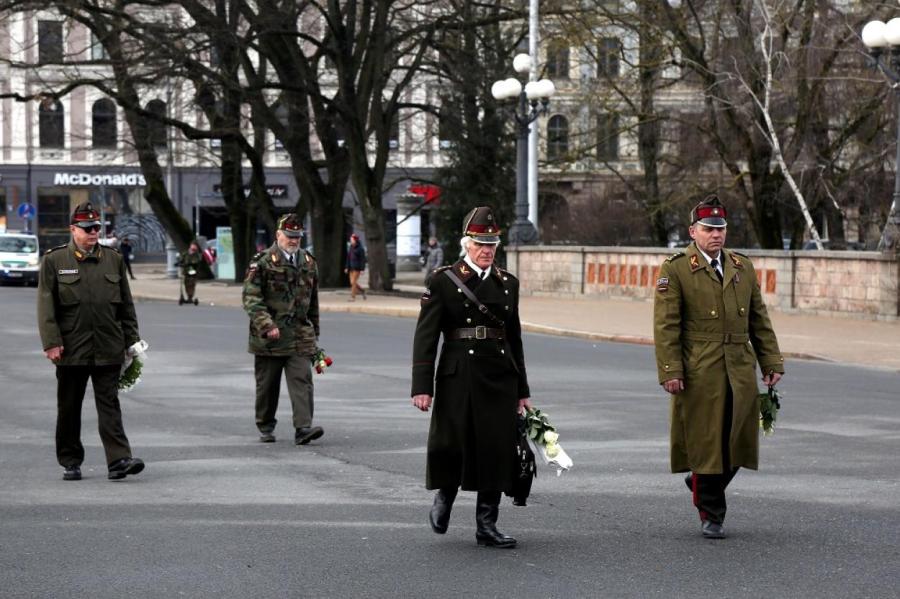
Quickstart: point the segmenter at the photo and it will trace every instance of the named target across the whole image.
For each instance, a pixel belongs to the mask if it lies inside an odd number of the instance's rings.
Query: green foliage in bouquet
[[[780,408],[780,401],[781,397],[778,391],[774,387],[770,387],[766,392],[759,394],[760,410],[760,428],[762,428],[765,436],[769,436],[773,434],[778,412]]]
[[[556,432],[555,427],[551,424],[548,417],[538,409],[528,409],[525,414],[526,424],[526,433],[529,438],[540,444],[544,444],[544,432]]]
[[[121,391],[126,392],[133,388],[140,380],[143,364],[142,360],[137,356],[135,356],[127,367],[120,375],[118,382],[118,389]]]

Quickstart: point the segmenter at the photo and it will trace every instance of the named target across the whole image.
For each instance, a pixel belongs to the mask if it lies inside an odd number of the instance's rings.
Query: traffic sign
[[[25,203],[19,204],[17,211],[19,217],[28,220],[34,218],[36,211],[34,206],[30,203]]]

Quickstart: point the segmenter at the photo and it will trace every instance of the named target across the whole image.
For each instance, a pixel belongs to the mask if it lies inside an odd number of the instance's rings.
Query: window
[[[392,119],[389,134],[389,147],[391,151],[398,150],[400,146],[399,142],[400,136],[400,132],[399,113],[395,112]]]
[[[619,62],[621,50],[621,44],[618,38],[602,38],[598,46],[597,65],[597,76],[611,78],[618,77],[619,73]]]
[[[149,117],[147,123],[147,130],[149,140],[154,147],[167,147],[167,133],[166,126],[161,122]],[[166,103],[157,99],[149,102],[146,106],[146,110],[155,116],[161,118],[166,116]]]
[[[117,143],[117,133],[116,106],[114,102],[107,98],[95,101],[92,107],[92,146],[95,148],[115,148]]]
[[[557,41],[549,43],[547,54],[546,69],[547,77],[551,79],[569,79],[569,47],[565,42]]]
[[[39,143],[42,148],[64,148],[64,110],[62,105],[58,100],[46,98],[39,104]]]
[[[547,160],[556,160],[562,158],[568,151],[568,145],[569,129],[568,120],[563,115],[555,115],[549,119],[547,129]]]
[[[91,32],[91,59],[97,61],[105,61],[110,59],[109,55],[105,47],[95,33]]]
[[[598,116],[597,127],[597,159],[603,161],[614,161],[619,159],[619,119],[617,114],[602,114]]]
[[[62,62],[64,53],[63,48],[63,23],[60,21],[43,21],[38,21],[38,46],[39,62],[43,63],[54,62]]]

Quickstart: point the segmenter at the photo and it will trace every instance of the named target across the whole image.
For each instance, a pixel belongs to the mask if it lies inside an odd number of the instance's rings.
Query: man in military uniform
[[[499,532],[496,527],[501,493],[512,490],[516,472],[517,411],[530,406],[518,309],[519,283],[515,277],[492,264],[501,234],[490,207],[477,207],[464,219],[462,244],[467,254],[454,265],[435,270],[423,296],[414,340],[411,396],[413,405],[424,412],[434,405],[427,446],[426,488],[437,491],[428,521],[435,533],[442,534],[447,531],[451,509],[459,488],[476,492],[476,540],[479,545],[506,548],[516,546],[516,539]],[[438,341],[442,334],[444,339],[439,362],[435,368]]]
[[[740,467],[758,468],[759,404],[755,374],[758,361],[765,386],[775,386],[784,372],[784,363],[759,287],[753,265],[747,256],[724,249],[726,234],[726,210],[717,197],[711,196],[692,209],[689,233],[694,242],[684,252],[675,254],[663,263],[656,285],[654,313],[654,333],[659,382],[670,395],[671,431],[671,468],[673,472],[690,472],[686,479],[701,520],[701,533],[708,538],[724,538],[723,524],[726,511],[725,490]]]
[[[41,264],[37,304],[38,324],[45,356],[56,365],[58,411],[56,433],[57,462],[65,469],[63,480],[80,480],[84,449],[80,439],[81,409],[88,379],[92,382],[99,421],[99,430],[108,466],[108,478],[115,480],[139,473],[144,467],[144,462],[133,457],[123,426],[118,394],[118,381],[127,348],[140,340],[136,316],[123,259],[117,250],[99,246],[100,216],[89,202],[80,204],[74,210],[69,228],[73,239],[68,244],[53,248],[46,253]]]
[[[275,442],[274,433],[282,372],[284,371],[292,406],[296,445],[304,445],[323,436],[323,428],[312,425],[314,404],[311,361],[316,351],[319,332],[318,280],[316,263],[311,254],[301,248],[302,222],[296,214],[288,214],[279,219],[276,234],[276,242],[268,249],[255,255],[250,262],[243,286],[243,305],[250,318],[249,352],[255,354],[256,400],[256,422],[262,442]]]
[[[196,241],[192,241],[187,252],[183,252],[180,254],[176,264],[181,267],[182,280],[184,293],[180,293],[179,304],[189,303],[198,304],[198,300],[194,297],[200,266],[203,260],[199,247]]]

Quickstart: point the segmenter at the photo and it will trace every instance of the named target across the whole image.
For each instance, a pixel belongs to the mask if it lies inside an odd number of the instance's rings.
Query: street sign
[[[28,220],[34,218],[36,211],[34,206],[30,203],[23,203],[19,205],[17,211],[19,217]]]

